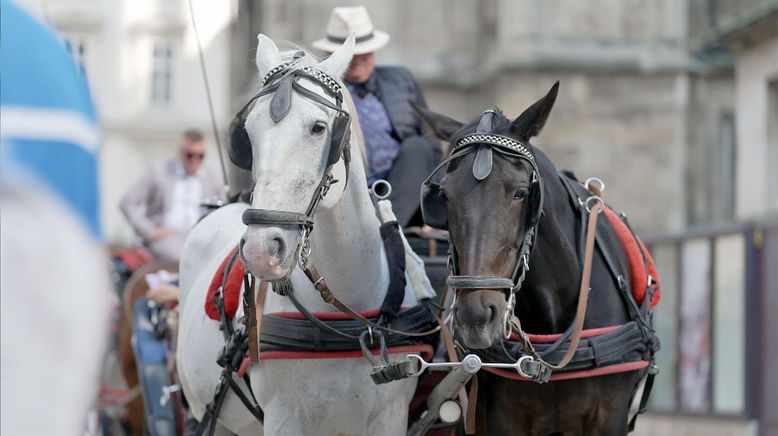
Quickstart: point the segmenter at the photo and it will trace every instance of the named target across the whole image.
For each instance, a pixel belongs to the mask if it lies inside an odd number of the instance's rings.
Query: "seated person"
[[[218,175],[202,164],[205,156],[205,146],[202,134],[198,130],[190,129],[185,132],[180,144],[177,157],[164,161],[153,163],[146,174],[131,187],[121,200],[120,207],[125,216],[145,245],[158,260],[178,261],[187,233],[205,213],[203,202],[224,199],[224,186]]]
[[[400,226],[420,225],[419,200],[421,183],[440,161],[441,148],[438,141],[424,136],[427,127],[416,117],[410,103],[426,108],[426,103],[419,87],[409,71],[402,67],[375,67],[374,52],[387,44],[390,38],[388,34],[379,30],[375,30],[365,7],[337,7],[332,10],[327,27],[326,37],[313,42],[313,47],[332,54],[351,32],[356,36],[353,61],[345,76],[345,81],[354,101],[364,137],[366,150],[366,169],[368,186],[378,179],[385,179],[392,184],[392,193],[389,197]]]

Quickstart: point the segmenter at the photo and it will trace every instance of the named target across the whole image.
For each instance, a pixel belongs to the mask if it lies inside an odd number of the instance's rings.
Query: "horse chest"
[[[301,359],[297,360],[265,360],[251,370],[252,387],[265,412],[265,429],[270,434],[274,434],[273,429],[281,429],[287,433],[292,429],[301,434],[367,434],[401,434],[405,429],[393,428],[407,421],[407,407],[415,389],[416,379],[410,379],[388,385],[377,386],[369,379],[369,366],[361,359]]]

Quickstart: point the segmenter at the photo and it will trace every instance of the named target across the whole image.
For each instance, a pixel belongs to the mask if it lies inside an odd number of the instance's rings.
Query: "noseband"
[[[459,275],[457,252],[452,240],[449,261],[450,275],[446,283],[455,290],[493,289],[506,291],[509,295],[509,301],[513,301],[515,293],[520,289],[526,273],[529,269],[529,257],[534,246],[537,227],[542,210],[543,199],[542,180],[530,146],[507,136],[491,133],[492,118],[497,111],[490,109],[483,113],[475,133],[469,134],[457,141],[451,155],[435,169],[425,181],[422,188],[422,210],[426,222],[435,227],[448,227],[447,212],[444,197],[440,191],[440,185],[431,181],[432,177],[442,168],[454,160],[476,152],[472,172],[477,181],[482,181],[492,172],[493,162],[493,152],[512,157],[517,157],[528,163],[532,167],[531,184],[528,206],[530,211],[529,225],[522,243],[516,263],[510,277]]]
[[[343,99],[342,88],[335,79],[318,69],[308,66],[297,66],[302,53],[298,53],[292,61],[284,63],[272,69],[264,78],[262,88],[236,116],[231,141],[231,154],[245,156],[248,148],[248,156],[251,156],[250,143],[245,127],[245,117],[258,98],[272,94],[270,105],[270,117],[276,123],[280,122],[288,113],[291,107],[292,93],[294,92],[307,99],[337,112],[330,131],[327,154],[327,165],[322,178],[304,213],[266,209],[249,208],[244,211],[242,218],[244,224],[253,225],[300,226],[301,239],[298,249],[299,263],[304,266],[310,253],[308,237],[314,226],[313,215],[319,203],[326,195],[332,184],[337,183],[332,174],[332,168],[341,158],[346,166],[346,185],[348,181],[349,164],[351,159],[350,148],[350,114],[343,109]],[[301,78],[311,81],[320,87],[335,100],[334,104],[299,84]],[[241,166],[246,167],[245,159]]]

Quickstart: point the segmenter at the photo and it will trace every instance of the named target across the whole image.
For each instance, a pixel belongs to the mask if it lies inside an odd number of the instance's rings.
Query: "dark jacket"
[[[427,129],[415,114],[410,104],[412,102],[419,106],[426,108],[426,103],[419,87],[409,71],[403,67],[391,66],[380,66],[375,68],[374,73],[364,85],[367,91],[374,94],[383,104],[389,116],[395,134],[400,142],[412,136],[423,136]]]

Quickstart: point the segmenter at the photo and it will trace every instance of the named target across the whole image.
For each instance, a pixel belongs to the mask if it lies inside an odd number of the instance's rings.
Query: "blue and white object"
[[[3,34],[0,43],[2,58],[0,65],[0,145],[2,161],[2,181],[33,180],[52,192],[71,208],[88,228],[93,237],[100,239],[99,200],[97,163],[100,134],[94,108],[86,81],[61,39],[50,29],[7,0],[0,0],[1,9],[0,20]]]

